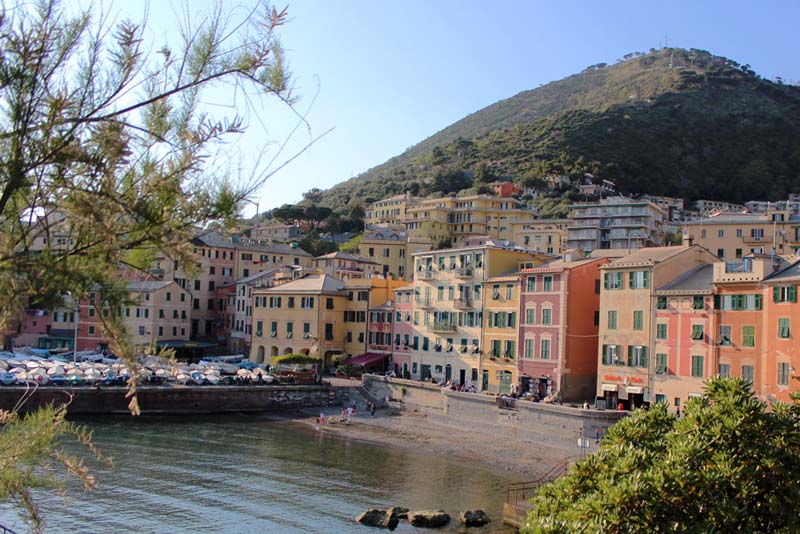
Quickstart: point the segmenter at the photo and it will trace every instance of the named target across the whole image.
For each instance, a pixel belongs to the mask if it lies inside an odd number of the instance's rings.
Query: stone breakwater
[[[287,385],[232,386],[152,386],[142,385],[137,388],[138,401],[143,415],[235,413],[240,412],[281,412],[317,406],[340,405],[348,399],[352,392],[348,388],[324,386]],[[21,412],[28,412],[51,403],[58,404],[69,402],[69,413],[74,415],[83,414],[127,414],[129,400],[125,396],[127,390],[123,387],[43,387],[8,386],[0,388],[0,409],[13,410],[23,397],[29,397],[18,407]]]

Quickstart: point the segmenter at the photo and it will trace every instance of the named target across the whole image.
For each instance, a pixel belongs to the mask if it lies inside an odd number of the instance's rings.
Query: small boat
[[[0,382],[1,382],[5,385],[10,385],[14,384],[17,380],[17,375],[12,373],[4,373],[0,374]]]
[[[176,382],[180,383],[181,384],[186,384],[192,380],[191,376],[187,373],[183,372],[179,372],[176,376],[175,378]]]
[[[51,375],[50,378],[50,382],[51,382],[55,385],[62,385],[66,382],[66,378],[65,375],[61,374],[57,374],[55,375]]]
[[[83,379],[80,375],[74,374],[69,374],[71,375],[67,375],[65,379],[67,383],[68,383],[75,386],[82,385],[83,381]]]
[[[209,383],[213,385],[217,385],[219,383],[220,379],[221,378],[219,373],[214,371],[209,371],[205,373],[205,378]]]
[[[205,374],[199,371],[193,371],[190,375],[192,380],[195,384],[200,385],[204,383],[206,379],[206,378]]]

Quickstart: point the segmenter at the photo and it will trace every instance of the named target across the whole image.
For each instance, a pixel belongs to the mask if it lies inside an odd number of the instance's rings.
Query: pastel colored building
[[[800,262],[796,261],[790,265],[773,274],[765,279],[764,308],[764,326],[762,334],[764,339],[764,359],[760,391],[763,397],[769,400],[789,402],[791,394],[800,391],[800,345],[798,339],[800,332],[800,305],[798,305],[798,284],[800,284]]]
[[[701,263],[674,280],[656,289],[656,316],[654,361],[653,402],[666,402],[674,412],[690,398],[702,395],[705,380],[718,373],[716,353],[718,343],[713,278],[715,264]]]
[[[785,260],[778,256],[750,255],[737,262],[719,262],[714,266],[715,306],[718,327],[717,340],[717,366],[721,375],[742,378],[752,383],[755,391],[759,394],[763,393],[769,374],[776,371],[776,355],[768,354],[766,341],[769,339],[773,348],[777,349],[783,344],[771,339],[773,325],[768,322],[769,314],[764,310],[767,297],[772,298],[772,287],[765,286],[765,280],[779,270],[789,266]],[[782,317],[786,306],[775,306],[772,311],[773,318]],[[780,285],[777,278],[775,284]]]
[[[519,312],[519,371],[521,378],[521,391],[530,391],[540,397],[558,391],[564,400],[575,401],[594,398],[597,375],[597,342],[600,302],[600,267],[611,260],[607,258],[584,258],[575,251],[570,251],[561,259],[533,268],[521,269],[520,274],[521,298]]]
[[[486,285],[487,292],[484,311],[483,348],[482,359],[481,390],[510,395],[513,386],[518,384],[518,370],[519,350],[518,339],[520,290],[517,269],[512,272],[489,278]]]
[[[414,348],[414,330],[412,322],[414,307],[413,295],[415,289],[410,285],[405,285],[395,289],[395,298],[394,307],[395,311],[394,330],[394,347],[392,355],[393,369],[397,376],[410,378],[411,360],[411,355]]]
[[[405,231],[393,230],[389,228],[377,227],[364,232],[358,247],[358,255],[380,264],[380,272],[385,275],[408,280],[412,279],[412,262],[414,253],[427,251],[432,248],[430,240],[417,237],[410,237]]]
[[[492,296],[488,280],[519,268],[520,262],[528,262],[530,266],[539,265],[553,257],[495,245],[492,241],[472,246],[414,254],[414,308],[412,319],[414,351],[411,356],[411,377],[417,379],[454,380],[460,383],[483,383],[488,359],[488,348],[482,344],[486,302]]]
[[[700,246],[681,246],[644,248],[602,266],[598,345],[598,366],[597,397],[604,400],[609,408],[621,404],[626,408],[635,408],[647,402],[654,402],[654,387],[655,365],[653,361],[655,346],[657,307],[655,290],[671,282],[702,263],[713,263],[717,258]]]
[[[725,213],[684,223],[683,228],[683,243],[701,245],[722,259],[730,262],[737,261],[750,254],[773,254],[783,255],[795,253],[800,245],[800,217],[792,215],[791,212],[771,210],[766,213]]]
[[[329,276],[332,276],[341,280],[363,278],[369,278],[376,274],[382,274],[382,268],[380,264],[373,260],[356,255],[339,252],[335,252],[320,256],[312,259],[312,266],[321,272]]]
[[[572,222],[567,228],[566,249],[576,249],[587,252],[597,249],[624,249],[631,250],[662,245],[662,227],[666,217],[665,211],[651,202],[636,200],[624,197],[611,197],[597,202],[576,204],[570,206],[569,218]]]

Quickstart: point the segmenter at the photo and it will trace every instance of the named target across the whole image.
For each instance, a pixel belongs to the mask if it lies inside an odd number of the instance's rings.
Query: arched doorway
[[[279,353],[278,347],[274,346],[272,346],[271,349],[271,357],[277,356]]]
[[[284,349],[283,354],[285,355],[292,354],[292,348],[290,347],[288,347]]]
[[[309,349],[305,348],[303,349],[301,349],[299,353],[302,355],[309,355]]]
[[[256,363],[264,363],[265,361],[265,347],[260,345],[258,348]]]

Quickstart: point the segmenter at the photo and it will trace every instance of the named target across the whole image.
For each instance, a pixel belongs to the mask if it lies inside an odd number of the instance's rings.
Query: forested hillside
[[[614,65],[596,64],[580,73],[506,99],[470,115],[379,166],[321,193],[321,205],[341,210],[408,190],[427,192],[441,190],[436,183],[445,182],[470,186],[473,178],[511,177],[514,181],[531,183],[548,174],[582,175],[587,172],[599,179],[614,180],[621,191],[737,201],[784,197],[787,193],[800,191],[800,88],[761,78],[746,65],[699,50],[662,49],[645,54],[630,54]]]

